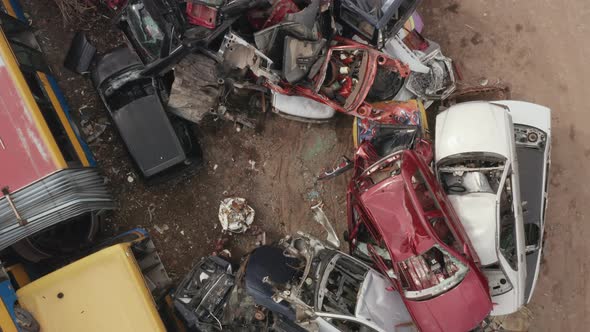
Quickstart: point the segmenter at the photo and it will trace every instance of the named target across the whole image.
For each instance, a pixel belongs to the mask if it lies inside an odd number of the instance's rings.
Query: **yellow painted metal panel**
[[[27,83],[20,70],[17,60],[3,31],[0,28],[0,61],[3,61],[18,90],[24,105],[29,111],[44,142],[50,151],[53,162],[59,168],[66,168],[67,166],[55,139],[52,134],[42,114],[31,93]]]
[[[37,72],[37,73],[42,84],[49,97],[50,100],[66,132],[69,139],[72,143],[77,155],[84,166],[89,166],[90,164],[88,159],[67,117],[56,95],[47,78],[46,74],[41,72]]]
[[[10,4],[10,0],[2,0],[2,2],[9,15],[15,18],[17,17],[16,13],[13,8],[11,2]]]
[[[2,332],[18,332],[13,320],[4,303],[0,300],[0,327]]]
[[[25,286],[31,282],[31,281],[29,276],[25,270],[23,265],[19,263],[6,268],[6,271],[11,273],[19,288]]]
[[[89,332],[100,331],[119,332],[136,331],[140,332],[165,331],[164,325],[158,313],[154,301],[128,244],[119,244],[107,248],[64,267],[33,282],[17,291],[17,296],[22,307],[30,311],[39,322],[43,332]]]
[[[421,100],[416,100],[418,106],[420,111],[421,116],[422,130],[422,134],[424,138],[430,139],[430,133],[427,116],[426,111],[426,110]]]

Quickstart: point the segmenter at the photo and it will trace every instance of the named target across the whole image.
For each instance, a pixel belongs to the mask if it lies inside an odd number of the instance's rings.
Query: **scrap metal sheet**
[[[51,151],[45,142],[43,135],[30,112],[25,105],[5,62],[0,57],[0,187],[7,187],[13,192],[58,170],[57,166],[54,162]]]

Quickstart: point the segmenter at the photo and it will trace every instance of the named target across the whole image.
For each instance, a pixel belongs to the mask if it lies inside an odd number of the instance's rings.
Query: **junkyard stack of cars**
[[[261,244],[237,264],[224,254],[201,258],[171,292],[166,272],[159,283],[149,270],[137,244],[149,242],[152,258],[155,250],[142,231],[120,250],[134,249],[142,271],[132,274],[146,284],[158,307],[165,297],[177,320],[191,331],[481,331],[492,317],[515,313],[532,299],[542,257],[551,145],[551,110],[528,102],[506,100],[461,102],[457,96],[457,70],[452,60],[444,55],[439,44],[422,36],[423,22],[417,11],[420,0],[149,0],[101,1],[112,10],[115,24],[123,33],[126,43],[111,50],[97,50],[83,33],[77,33],[63,65],[90,78],[138,171],[148,184],[186,178],[196,173],[204,158],[196,133],[204,118],[215,117],[255,129],[267,111],[297,122],[324,123],[342,114],[351,116],[355,155],[319,177],[323,180],[351,170],[352,174],[346,193],[347,219],[335,221],[346,225],[347,254],[341,251],[332,227],[324,224],[331,240],[322,241],[300,231],[272,244]],[[44,260],[42,242],[33,236],[45,229],[83,219],[91,225],[82,236],[93,238],[96,219],[114,205],[97,175],[93,157],[53,90],[55,83],[45,70],[21,64],[22,75],[4,70],[9,64],[11,46],[18,59],[27,25],[3,12],[0,21],[8,39],[0,37],[0,76],[5,84],[0,91],[0,100],[13,101],[14,90],[27,94],[26,102],[0,111],[1,154],[37,166],[19,169],[3,162],[0,168],[0,248],[9,248],[30,261]],[[45,89],[30,96],[21,76]],[[38,105],[56,114],[40,122]]]

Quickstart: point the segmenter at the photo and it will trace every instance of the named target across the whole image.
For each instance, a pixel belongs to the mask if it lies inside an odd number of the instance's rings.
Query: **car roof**
[[[497,154],[511,160],[512,154],[510,139],[513,134],[510,115],[506,107],[488,102],[470,102],[455,105],[438,115],[436,119],[436,136],[435,157],[436,163],[447,157],[464,153],[483,152]]]
[[[180,163],[186,159],[182,146],[169,120],[159,98],[155,93],[135,100],[116,111],[112,115],[121,136],[134,159],[144,175],[149,177]]]
[[[418,157],[411,150],[405,150],[403,154],[402,175],[388,178],[378,183],[360,195],[361,200],[365,210],[371,219],[372,224],[378,228],[379,234],[395,260],[401,261],[425,251],[429,249],[437,242],[432,235],[431,230],[426,228],[422,222],[421,212],[417,211],[415,205],[419,204],[412,197],[406,188],[406,183],[410,181],[412,174],[407,174],[410,169],[415,169],[415,164]]]

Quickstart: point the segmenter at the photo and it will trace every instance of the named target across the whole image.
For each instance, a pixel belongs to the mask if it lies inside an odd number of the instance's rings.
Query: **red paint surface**
[[[29,111],[24,104],[15,84],[0,58],[0,141],[0,187],[9,187],[10,192],[14,192],[58,170],[53,161],[51,152],[44,141]]]
[[[188,1],[186,9],[187,17],[190,24],[197,25],[205,27],[209,29],[215,29],[217,22],[217,8],[211,7],[201,4],[194,4]]]
[[[378,162],[380,158],[375,152],[370,143],[363,143],[355,155],[355,173],[348,189],[348,220],[350,239],[354,239],[357,235],[352,213],[353,209],[360,211],[368,230],[373,232],[375,238],[382,241],[390,253],[397,275],[401,274],[396,263],[421,254],[428,250],[435,244],[441,246],[454,257],[469,268],[469,272],[459,284],[447,292],[429,299],[417,301],[404,298],[405,304],[421,331],[467,331],[473,328],[487,316],[492,308],[486,279],[476,265],[477,259],[456,214],[442,189],[420,154],[413,151],[403,151],[399,155],[402,160],[401,174],[387,178],[375,184],[363,174],[365,170]],[[435,212],[446,218],[457,242],[453,249],[440,240],[434,227],[430,224],[412,184],[412,177],[418,169],[422,172],[425,181],[431,187],[440,209]],[[401,290],[402,286],[399,280],[391,279],[395,288]],[[350,246],[352,252],[355,244],[351,241]],[[375,264],[380,267],[380,261]]]
[[[439,296],[423,301],[412,301],[404,299],[406,306],[422,332],[437,331],[451,332],[455,331],[460,332],[466,332],[471,330],[477,326],[489,313],[492,307],[487,288],[487,284],[483,286],[474,270],[470,270],[461,283],[456,287]]]
[[[291,0],[278,0],[273,2],[272,8],[266,10],[254,9],[248,11],[246,15],[249,22],[254,29],[258,31],[274,25],[278,24],[283,21],[288,14],[292,13],[296,13],[300,11],[299,7]]]

